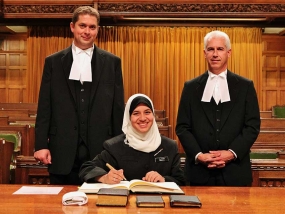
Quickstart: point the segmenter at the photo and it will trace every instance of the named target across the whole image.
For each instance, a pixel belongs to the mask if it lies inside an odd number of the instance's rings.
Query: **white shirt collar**
[[[94,47],[94,45],[91,47],[87,49],[83,50],[74,45],[74,43],[73,41],[72,47],[73,61],[70,73],[69,79],[76,80],[78,80],[83,84],[84,81],[88,82],[92,82],[92,76],[91,61],[93,53]]]
[[[217,75],[209,71],[208,72],[209,75],[208,78],[204,91],[201,101],[204,102],[210,102],[212,97],[214,97],[218,105],[218,103],[220,99],[222,103],[230,101],[230,97],[229,92],[227,81],[227,70],[226,70]],[[217,99],[216,94],[218,94],[218,98]]]
[[[76,46],[75,45],[73,41],[72,45],[72,49],[73,53],[77,55],[81,53],[83,51],[89,56],[92,58],[93,51],[94,49],[94,45],[91,47],[87,49],[85,49],[83,50]]]

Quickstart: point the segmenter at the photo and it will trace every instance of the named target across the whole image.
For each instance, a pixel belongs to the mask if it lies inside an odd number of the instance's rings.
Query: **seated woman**
[[[184,174],[180,167],[180,156],[178,152],[178,148],[176,142],[164,136],[160,135],[154,116],[154,108],[151,99],[143,94],[135,94],[129,98],[125,108],[122,130],[125,133],[103,142],[104,150],[91,161],[86,162],[82,165],[79,176],[83,182],[99,182],[109,184],[116,184],[125,178],[128,180],[139,179],[151,182],[174,182],[180,185],[184,185]],[[108,163],[116,169],[109,170],[105,163]]]

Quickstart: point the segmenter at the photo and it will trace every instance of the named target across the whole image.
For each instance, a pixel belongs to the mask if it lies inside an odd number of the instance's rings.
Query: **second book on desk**
[[[164,201],[162,197],[163,196],[157,195],[138,195],[140,196],[136,196],[136,201],[137,207],[164,207],[165,205]]]
[[[99,206],[125,206],[127,205],[129,192],[127,189],[114,189],[106,188],[102,188],[98,191],[97,196],[98,194],[96,205]]]

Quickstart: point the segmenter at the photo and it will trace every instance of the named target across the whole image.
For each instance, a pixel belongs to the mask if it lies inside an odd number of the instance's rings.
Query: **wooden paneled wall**
[[[27,53],[26,42],[27,40],[26,35],[19,35],[15,36],[11,35],[9,36],[0,36],[0,102],[8,102],[13,103],[22,102],[26,102],[26,79],[27,71],[26,73],[27,67]]]
[[[285,36],[271,35],[263,36],[263,61],[262,80],[263,78],[262,87],[262,93],[263,101],[261,109],[266,111],[267,110],[271,110],[271,107],[275,105],[285,105]]]

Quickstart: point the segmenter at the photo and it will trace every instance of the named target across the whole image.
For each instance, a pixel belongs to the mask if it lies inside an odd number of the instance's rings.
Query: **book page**
[[[118,184],[111,184],[95,183],[86,183],[86,182],[82,184],[82,186],[77,190],[87,193],[96,193],[102,188],[123,188],[128,189],[129,183],[128,181],[122,181]]]
[[[131,189],[136,186],[152,186],[162,188],[173,190],[176,189],[180,189],[178,185],[174,182],[149,182],[141,180],[132,180],[129,185],[129,189]]]

